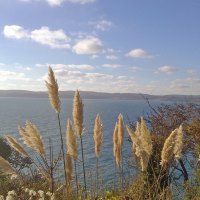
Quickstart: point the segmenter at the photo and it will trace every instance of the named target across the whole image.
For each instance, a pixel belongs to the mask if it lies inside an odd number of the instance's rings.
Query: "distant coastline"
[[[129,100],[143,100],[146,98],[149,100],[153,100],[172,101],[177,101],[192,102],[199,103],[200,101],[200,95],[151,95],[147,94],[131,93],[111,93],[97,92],[85,91],[81,91],[81,95],[83,99],[110,99]],[[43,91],[37,91],[17,90],[0,90],[0,97],[22,97],[27,98],[25,97],[32,98],[47,98],[48,96],[47,92]],[[72,98],[74,94],[74,91],[61,91],[60,94],[61,98]]]

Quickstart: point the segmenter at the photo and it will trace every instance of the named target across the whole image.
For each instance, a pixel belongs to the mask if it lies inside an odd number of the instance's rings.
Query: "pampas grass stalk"
[[[6,138],[7,141],[11,147],[17,151],[17,152],[26,157],[29,157],[28,153],[25,151],[23,147],[19,144],[15,138],[9,135],[7,135]]]
[[[100,117],[98,113],[95,120],[94,129],[94,134],[93,139],[94,137],[95,146],[96,162],[96,183],[97,197],[98,195],[98,163],[101,150],[101,146],[103,141],[103,135],[102,126],[102,122]]]
[[[83,143],[82,139],[83,129],[83,106],[82,99],[81,99],[79,91],[77,90],[75,93],[73,101],[73,110],[72,112],[74,125],[75,125],[77,135],[80,137],[81,143],[81,148],[82,162],[83,166],[84,182],[84,186],[85,194],[87,191],[86,181],[85,166],[84,158]],[[86,196],[87,198],[87,193]]]
[[[68,120],[67,125],[66,138],[67,150],[67,154],[68,154],[72,157],[74,161],[75,173],[76,182],[76,186],[77,198],[78,196],[78,179],[77,175],[76,162],[78,156],[77,147],[76,140],[76,136],[73,129],[71,120]]]
[[[51,105],[57,114],[59,129],[60,138],[61,142],[61,149],[63,161],[64,166],[65,182],[67,187],[67,181],[66,166],[66,162],[64,150],[64,143],[62,135],[61,125],[60,118],[60,110],[61,110],[60,106],[60,102],[58,86],[57,81],[55,78],[54,72],[53,71],[51,67],[49,65],[48,80],[44,82],[46,82],[46,84],[48,91],[49,98]]]

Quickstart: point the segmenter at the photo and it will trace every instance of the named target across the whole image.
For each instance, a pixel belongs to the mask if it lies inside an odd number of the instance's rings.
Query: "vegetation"
[[[102,190],[99,175],[99,158],[101,155],[101,146],[103,142],[103,124],[98,113],[94,122],[94,152],[96,156],[95,189],[91,190],[87,185],[87,181],[84,154],[84,149],[82,138],[87,136],[84,135],[83,112],[83,103],[79,91],[75,92],[73,104],[73,120],[67,119],[66,138],[66,142],[63,137],[60,121],[60,114],[61,108],[57,81],[56,81],[53,70],[49,68],[48,80],[46,84],[48,91],[51,105],[57,115],[61,147],[59,153],[55,154],[52,141],[49,137],[49,148],[45,147],[42,137],[36,125],[29,121],[23,126],[18,127],[21,138],[28,148],[24,148],[13,136],[8,135],[0,139],[0,179],[0,199],[54,199],[58,200],[71,199],[111,199],[115,200],[120,199],[140,199],[155,200],[176,199],[195,200],[200,199],[200,167],[199,163],[200,159],[200,105],[182,103],[184,104],[162,105],[156,108],[152,107],[148,100],[147,101],[151,109],[147,116],[139,118],[137,123],[129,123],[125,127],[122,114],[120,114],[113,131],[113,154],[115,161],[114,166],[116,170],[116,175],[118,180],[114,179],[114,189]],[[132,146],[133,154],[127,161],[122,153],[124,138],[126,129],[130,137],[129,140]],[[134,168],[136,173],[130,182],[125,180],[124,171],[124,162],[129,163],[129,168]],[[83,182],[80,181],[77,174],[77,163],[81,156]],[[56,173],[61,170],[64,180],[59,182],[56,178]],[[77,139],[79,139],[81,146],[81,155],[78,155]],[[33,152],[30,155],[30,148]]]

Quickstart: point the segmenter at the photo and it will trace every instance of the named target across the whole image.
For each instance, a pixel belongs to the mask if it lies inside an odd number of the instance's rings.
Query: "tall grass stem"
[[[57,118],[58,116],[59,130],[61,142],[61,147],[63,160],[64,168],[65,179],[66,189],[67,187],[67,179],[66,168],[66,164],[64,152],[64,144],[62,135],[61,124],[60,119],[60,115],[58,112]]]

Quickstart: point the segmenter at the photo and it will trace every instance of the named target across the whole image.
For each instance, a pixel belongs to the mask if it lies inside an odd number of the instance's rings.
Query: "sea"
[[[102,185],[107,186],[116,181],[116,171],[113,156],[113,146],[112,139],[114,127],[120,113],[124,116],[124,122],[127,126],[130,122],[132,123],[136,122],[140,116],[145,116],[150,112],[150,108],[145,100],[127,100],[105,99],[83,99],[84,107],[84,128],[83,139],[84,157],[86,169],[86,177],[88,185],[93,185],[94,183],[96,168],[96,158],[94,148],[93,131],[95,118],[98,113],[103,121],[103,142],[99,159],[98,171],[100,180]],[[0,99],[0,136],[3,137],[8,134],[13,136],[19,140],[20,136],[18,132],[18,126],[24,126],[27,120],[30,121],[36,125],[45,143],[47,156],[49,152],[49,142],[51,138],[55,159],[60,150],[61,144],[60,145],[59,129],[57,115],[50,105],[48,98],[23,98],[5,97]],[[135,170],[128,160],[132,158],[131,144],[129,140],[128,134],[125,130],[125,137],[123,147],[123,173],[129,179],[134,176]],[[61,113],[60,113],[62,133],[65,141],[67,119],[72,119],[72,111],[73,99],[61,99]],[[77,164],[78,181],[83,182],[82,162],[80,150],[80,141],[77,137],[77,141],[79,148],[79,154]],[[150,101],[151,105],[155,107],[161,104],[168,104],[170,103],[157,100]],[[56,177],[61,181],[63,177],[63,172],[58,169]],[[29,149],[27,151],[36,159],[36,154],[33,150]]]

